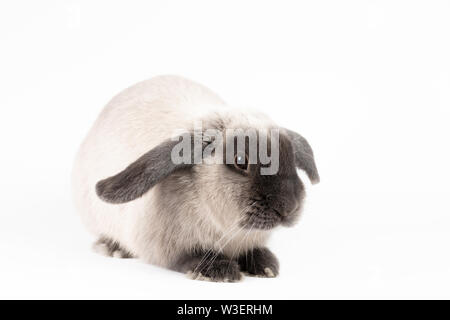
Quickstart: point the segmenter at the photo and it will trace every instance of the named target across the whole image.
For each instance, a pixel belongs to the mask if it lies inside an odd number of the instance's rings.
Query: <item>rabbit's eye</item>
[[[247,155],[236,155],[234,161],[234,165],[237,169],[246,171],[248,168],[248,159]]]

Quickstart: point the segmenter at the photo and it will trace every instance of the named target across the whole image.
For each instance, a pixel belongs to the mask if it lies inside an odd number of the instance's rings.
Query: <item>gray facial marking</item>
[[[242,223],[246,228],[251,228],[267,230],[271,229],[281,224],[287,226],[291,225],[296,221],[301,209],[304,196],[304,186],[297,174],[294,156],[293,147],[288,136],[284,134],[280,134],[279,139],[279,150],[280,164],[279,169],[276,174],[270,175],[262,175],[260,168],[265,164],[259,163],[254,165],[249,164],[248,169],[245,175],[248,179],[249,186],[241,189],[240,194],[240,202],[241,210],[246,213],[245,218]]]

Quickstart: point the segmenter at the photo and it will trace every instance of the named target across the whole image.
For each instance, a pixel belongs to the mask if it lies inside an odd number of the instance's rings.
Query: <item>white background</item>
[[[211,298],[261,299],[302,298],[450,298],[450,207],[449,203],[450,159],[450,1],[143,1],[55,1],[2,1],[0,5],[0,135],[1,143],[0,298]],[[302,133],[314,147],[322,183],[310,188],[306,210],[300,223],[293,228],[276,230],[269,245],[281,260],[281,276],[275,279],[247,278],[239,284],[220,284],[188,280],[182,275],[137,261],[106,258],[92,253],[90,246],[94,239],[83,227],[71,203],[69,180],[74,153],[101,109],[112,96],[129,85],[159,74],[179,74],[205,84],[233,105],[254,107],[266,112],[280,124]]]

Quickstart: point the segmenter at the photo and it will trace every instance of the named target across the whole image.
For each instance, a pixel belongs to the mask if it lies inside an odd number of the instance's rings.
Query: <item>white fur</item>
[[[224,244],[223,238],[229,240],[221,250],[233,256],[250,247],[264,242],[269,234],[265,231],[253,231],[249,233],[245,230],[233,233],[234,237],[230,241],[225,234],[239,218],[237,210],[224,193],[233,194],[229,184],[211,180],[213,174],[219,179],[223,174],[223,166],[218,165],[206,172],[202,165],[194,168],[194,174],[204,175],[204,190],[210,190],[199,195],[195,186],[179,195],[179,203],[174,205],[174,210],[179,213],[178,221],[168,221],[175,218],[165,216],[165,208],[160,205],[160,200],[164,195],[159,185],[148,191],[143,197],[124,204],[112,204],[104,202],[96,195],[95,186],[98,181],[117,174],[142,155],[173,135],[176,130],[192,128],[194,120],[214,114],[228,119],[227,123],[238,128],[241,125],[265,128],[273,124],[264,116],[245,113],[229,112],[223,100],[204,86],[176,76],[160,76],[140,83],[125,90],[113,98],[103,110],[81,146],[75,160],[72,179],[74,201],[84,224],[94,235],[107,237],[116,241],[134,255],[148,262],[164,266],[168,266],[181,251],[201,243],[206,249],[213,248],[220,249]],[[173,177],[180,180],[189,178]],[[222,215],[215,212],[223,210]]]

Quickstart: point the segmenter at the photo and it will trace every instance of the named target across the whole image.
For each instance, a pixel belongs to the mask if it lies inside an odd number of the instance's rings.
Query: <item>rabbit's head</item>
[[[256,125],[239,117],[216,116],[212,122],[210,118],[200,130],[192,129],[167,140],[146,153],[118,174],[97,183],[96,190],[99,197],[105,201],[112,203],[121,203],[128,202],[140,197],[159,182],[176,183],[176,179],[165,179],[174,173],[179,177],[188,174],[197,197],[195,207],[203,207],[206,219],[212,219],[220,225],[228,227],[237,223],[244,228],[260,229],[267,230],[279,225],[290,225],[295,222],[301,210],[304,196],[304,186],[297,173],[297,168],[304,170],[313,184],[319,182],[319,177],[311,147],[304,138],[295,132],[272,125]]]

